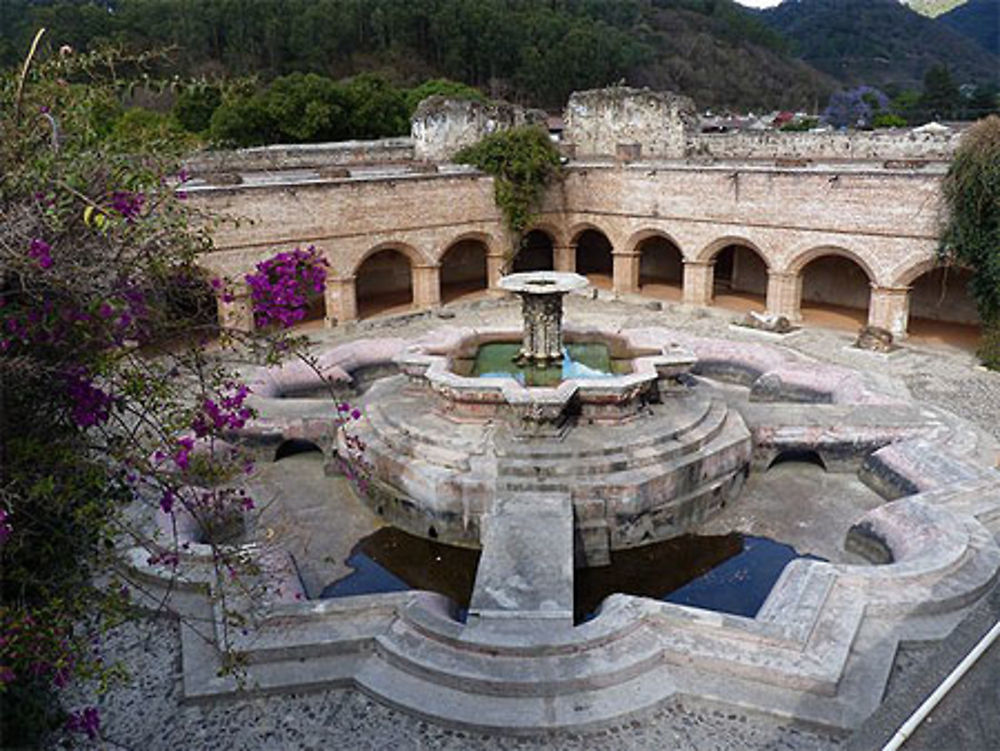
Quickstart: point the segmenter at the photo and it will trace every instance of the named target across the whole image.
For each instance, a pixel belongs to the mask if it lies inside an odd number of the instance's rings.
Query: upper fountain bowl
[[[577,290],[583,289],[589,286],[589,281],[582,275],[567,272],[545,271],[535,271],[512,274],[502,277],[499,282],[500,289],[524,295],[555,294],[564,294]]]

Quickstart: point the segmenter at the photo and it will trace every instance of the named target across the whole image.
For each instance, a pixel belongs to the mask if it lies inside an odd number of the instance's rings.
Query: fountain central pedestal
[[[562,297],[573,290],[586,288],[589,284],[586,278],[578,274],[562,272],[539,271],[514,274],[502,278],[499,284],[501,288],[519,295],[522,299],[523,327],[522,345],[518,360],[523,363],[545,366],[563,360],[562,321]]]

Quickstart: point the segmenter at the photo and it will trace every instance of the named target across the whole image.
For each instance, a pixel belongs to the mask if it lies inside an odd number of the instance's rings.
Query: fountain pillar
[[[501,278],[499,287],[520,296],[522,300],[523,328],[522,345],[519,356],[522,361],[542,366],[562,360],[562,297],[572,290],[584,288],[590,284],[585,277],[572,273],[539,271],[514,274]]]

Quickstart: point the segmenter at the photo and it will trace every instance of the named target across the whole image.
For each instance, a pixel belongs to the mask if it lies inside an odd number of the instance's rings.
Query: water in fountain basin
[[[589,342],[571,343],[563,348],[563,361],[546,367],[517,363],[521,346],[520,342],[494,342],[479,346],[469,374],[474,377],[513,377],[523,385],[531,387],[552,387],[564,380],[575,379],[608,378],[628,370],[628,361],[612,360],[608,346],[600,342]]]
[[[687,535],[638,548],[611,553],[611,565],[574,571],[574,611],[577,624],[592,618],[601,602],[612,593],[621,592],[753,618],[788,562],[800,557],[817,558],[798,554],[791,546],[770,539],[733,533],[728,535],[706,536]],[[444,594],[456,602],[462,620],[470,602],[480,551],[456,547],[411,535],[387,526],[359,541],[346,562],[354,572],[326,587],[320,596],[324,598],[424,589]]]

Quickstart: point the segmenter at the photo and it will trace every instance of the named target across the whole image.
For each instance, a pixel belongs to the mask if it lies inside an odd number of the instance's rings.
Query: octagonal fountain
[[[694,387],[685,376],[695,360],[693,353],[675,343],[652,347],[615,332],[562,328],[562,296],[587,286],[587,280],[577,274],[534,272],[506,277],[500,285],[522,297],[523,331],[504,329],[454,329],[434,344],[413,344],[396,357],[402,375],[377,382],[368,395],[368,422],[361,432],[380,492],[373,501],[389,521],[416,534],[456,544],[480,545],[488,530],[523,513],[526,535],[538,528],[529,521],[535,514],[564,515],[565,546],[578,564],[607,564],[611,551],[680,536],[735,497],[748,470],[751,451],[750,434],[740,417],[707,387]],[[507,540],[515,532],[505,524],[502,534]],[[582,352],[589,363],[573,358]]]
[[[881,701],[899,643],[943,638],[996,580],[1000,571],[1000,474],[994,468],[996,443],[952,414],[911,400],[900,385],[871,367],[866,372],[825,364],[777,345],[692,336],[647,315],[648,327],[619,328],[623,316],[608,307],[592,318],[597,326],[562,325],[561,300],[586,283],[574,275],[546,274],[503,282],[521,298],[526,326],[443,327],[408,339],[380,336],[331,344],[316,355],[322,377],[352,389],[365,418],[351,425],[374,474],[364,516],[461,549],[479,562],[462,571],[463,587],[473,578],[466,619],[451,597],[419,590],[316,599],[323,587],[307,587],[301,562],[266,535],[248,545],[270,598],[245,605],[253,630],[227,629],[247,669],[242,679],[224,674],[201,634],[182,628],[183,695],[190,701],[253,691],[273,692],[349,684],[406,711],[459,727],[514,734],[597,725],[686,696],[840,729],[857,727]],[[831,473],[850,477],[872,497],[838,517],[827,508],[840,501],[801,489],[793,502],[771,504],[771,516],[785,532],[810,526],[829,542],[823,560],[799,558],[786,565],[759,605],[744,613],[702,609],[596,581],[588,619],[574,618],[574,581],[602,578],[609,560],[631,558],[634,570],[671,567],[670,558],[636,555],[683,542],[687,532],[721,535],[704,565],[731,556],[741,545],[733,518],[753,518],[766,501],[738,496],[748,472],[758,480],[775,459],[809,453]],[[273,451],[291,439],[312,441],[330,454],[338,424],[336,402],[318,397],[316,372],[293,364],[250,375],[260,417],[236,438]],[[146,551],[132,551],[129,563],[152,589],[181,592],[180,606],[224,634],[229,614],[203,598],[207,588],[220,586],[210,562],[187,555],[182,582],[150,563]],[[338,527],[344,499],[322,498],[328,525]],[[318,507],[303,509],[302,525],[316,525]],[[308,483],[296,476],[292,495]],[[239,599],[226,604],[243,615]]]

